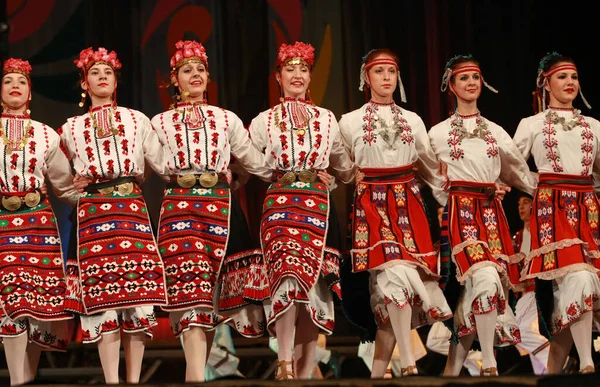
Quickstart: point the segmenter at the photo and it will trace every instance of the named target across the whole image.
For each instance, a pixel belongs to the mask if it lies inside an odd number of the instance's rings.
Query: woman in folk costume
[[[580,111],[573,108],[573,100],[580,94],[585,104],[590,108],[581,93],[577,69],[573,60],[553,52],[544,57],[540,63],[537,81],[538,95],[541,94],[541,112],[521,121],[514,136],[514,142],[527,160],[532,154],[539,172],[539,182],[534,198],[530,228],[531,236],[531,250],[526,258],[522,274],[523,279],[536,279],[536,296],[546,330],[552,335],[548,366],[548,373],[559,373],[574,342],[580,358],[580,373],[594,373],[594,365],[591,354],[592,329],[600,330],[600,282],[598,276],[600,265],[598,217],[599,204],[595,194],[600,184],[599,176],[600,158],[600,123],[595,119],[583,116]]]
[[[0,293],[0,339],[3,343],[12,386],[31,382],[35,376],[41,349],[65,351],[67,344],[66,320],[71,319],[72,315],[64,310],[66,287],[60,241],[55,217],[44,188],[44,182],[47,177],[60,198],[75,206],[79,195],[72,183],[73,177],[66,157],[60,148],[60,138],[54,130],[46,125],[30,118],[29,103],[31,96],[31,67],[27,61],[11,58],[4,62],[2,85],[2,114],[0,120],[0,237],[0,276],[1,280]]]
[[[339,280],[339,223],[330,198],[327,182],[330,176],[324,171],[331,165],[343,182],[351,182],[355,174],[354,165],[344,149],[335,116],[328,110],[315,106],[310,99],[308,90],[314,58],[314,48],[309,44],[297,42],[293,45],[282,45],[279,50],[276,77],[282,92],[281,103],[258,115],[249,126],[253,144],[264,153],[268,167],[274,171],[274,182],[266,192],[261,227],[261,242],[268,270],[271,298],[267,306],[269,332],[277,337],[279,346],[277,379],[299,378],[307,379],[312,371],[314,354],[319,332],[331,335],[334,325],[334,308],[332,290],[340,297]]]
[[[429,132],[430,141],[438,159],[443,165],[448,179],[446,187],[449,193],[434,189],[434,195],[442,205],[447,202],[449,247],[451,251],[452,269],[456,271],[456,275],[451,274],[444,292],[454,310],[453,330],[459,342],[451,346],[445,373],[451,375],[458,375],[476,335],[481,346],[483,358],[482,375],[498,375],[493,346],[515,345],[520,339],[514,315],[506,304],[508,287],[516,288],[520,285],[517,266],[508,262],[516,258],[507,221],[500,200],[496,196],[497,182],[501,181],[528,193],[533,192],[534,182],[525,161],[508,134],[498,125],[482,117],[477,108],[477,101],[484,85],[495,92],[483,79],[478,62],[470,56],[455,56],[446,65],[442,83],[442,91],[449,89],[456,103],[456,110],[452,116],[432,128]],[[452,300],[453,293],[460,296],[458,302]]]
[[[95,52],[91,47],[82,51],[75,62],[81,73],[82,107],[88,94],[92,104],[87,114],[70,118],[61,128],[62,144],[78,176],[91,180],[79,201],[77,212],[77,244],[76,261],[68,265],[69,294],[66,302],[71,310],[81,313],[81,327],[84,333],[83,343],[98,342],[98,348],[106,382],[110,384],[118,383],[119,349],[122,329],[127,369],[127,383],[138,383],[144,350],[145,335],[151,336],[152,329],[157,323],[153,309],[153,305],[165,305],[166,297],[164,269],[153,235],[147,209],[139,185],[143,180],[146,162],[160,175],[164,175],[163,152],[149,119],[140,112],[116,105],[117,72],[122,67],[115,52],[100,48]]]
[[[417,369],[411,348],[411,329],[450,318],[452,313],[438,284],[437,251],[431,239],[425,205],[415,178],[414,170],[415,166],[426,182],[435,188],[443,184],[438,172],[440,167],[429,141],[424,123],[418,115],[395,104],[393,98],[394,92],[399,85],[402,102],[407,102],[400,76],[397,56],[387,48],[370,51],[365,57],[361,69],[360,91],[366,86],[371,92],[371,100],[360,108],[342,116],[339,126],[346,148],[365,178],[356,185],[351,230],[352,245],[350,250],[353,272],[370,271],[371,302],[377,323],[375,355],[371,376],[378,379],[384,376],[396,343],[399,351],[402,375],[416,375]]]
[[[168,306],[162,308],[170,312],[171,326],[176,337],[182,335],[187,365],[186,382],[204,381],[204,369],[216,327],[227,321],[246,337],[262,336],[264,329],[264,313],[260,302],[269,297],[261,250],[252,241],[244,215],[238,202],[231,192],[226,178],[231,155],[250,172],[270,182],[272,171],[264,165],[264,155],[253,146],[241,120],[231,111],[207,104],[205,93],[209,81],[208,60],[204,47],[196,41],[179,41],[171,61],[171,81],[175,88],[178,99],[173,109],[157,115],[152,119],[152,124],[166,153],[165,159],[170,177],[162,206],[158,238],[160,252],[165,262]],[[213,308],[216,304],[228,317]]]

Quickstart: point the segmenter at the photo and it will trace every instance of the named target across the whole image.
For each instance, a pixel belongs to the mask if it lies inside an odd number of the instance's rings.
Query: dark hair
[[[399,59],[397,55],[391,50],[387,48],[382,48],[378,49],[375,49],[370,51],[363,59],[363,63],[365,64],[381,56],[388,56],[392,58],[396,63],[398,66],[399,64]]]
[[[540,62],[540,68],[545,72],[549,71],[549,70],[557,64],[562,62],[565,63],[570,63],[574,65],[575,65],[575,61],[570,57],[558,54],[554,54],[556,55],[552,55],[549,57],[547,56],[543,58]]]
[[[85,81],[87,82],[86,77],[86,75],[90,68],[94,66],[94,64],[91,65],[91,66],[84,71],[82,69],[79,73],[79,80],[76,86],[80,91],[81,89],[81,83]],[[86,95],[84,104],[83,108],[84,110],[88,110],[91,106],[91,99],[88,93],[86,91]],[[115,77],[116,82],[115,87],[115,91],[120,79],[120,70],[115,70],[113,67],[113,70]]]
[[[467,63],[473,63],[478,66],[480,65],[478,61],[473,57],[469,55],[470,56],[462,56],[458,57],[447,64],[447,67],[452,68],[450,69],[454,70],[461,65]],[[455,75],[450,76],[450,83],[454,83],[455,79]]]

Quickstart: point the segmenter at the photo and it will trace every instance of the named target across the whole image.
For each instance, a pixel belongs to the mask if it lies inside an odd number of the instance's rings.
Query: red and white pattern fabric
[[[30,317],[21,317],[13,320],[0,310],[0,342],[5,338],[17,337],[23,334],[27,334],[30,342],[40,345],[45,350],[66,352],[68,341],[69,343],[67,320],[55,321],[43,321]]]
[[[600,205],[593,189],[590,175],[584,176],[550,173],[541,173],[538,188],[534,197],[530,229],[532,234],[531,252],[526,256],[522,273],[524,279],[537,278],[548,280],[559,278],[570,272],[582,270],[597,272],[600,267],[600,257],[599,246],[600,242],[599,217]]]
[[[383,326],[389,322],[389,316],[387,305],[392,304],[399,308],[410,306],[412,309],[411,330],[426,325],[430,325],[438,321],[443,321],[452,317],[452,313],[439,286],[437,281],[422,278],[418,269],[408,263],[400,263],[382,270],[370,270],[370,283],[371,305],[378,326]]]
[[[355,168],[344,148],[338,126],[335,117],[331,111],[313,105],[302,100],[294,100],[285,101],[258,115],[251,123],[249,129],[252,142],[256,148],[264,153],[266,165],[273,171],[300,171],[309,169],[320,170],[325,170],[331,165],[336,174],[342,181],[347,183],[351,182],[355,174]],[[302,124],[298,119],[298,110],[304,112],[308,119],[306,126],[301,128]]]
[[[229,189],[207,189],[199,187],[186,189],[180,188],[168,188],[162,202],[158,236],[159,250],[164,260],[168,287],[168,305],[162,308],[167,311],[183,310],[187,308],[200,306],[212,308],[215,288],[226,253],[229,230],[230,196]]]
[[[103,311],[147,305],[166,305],[166,285],[163,263],[158,253],[145,203],[137,184],[131,194],[121,195],[118,190],[110,194],[86,193],[81,197],[77,211],[78,221],[77,227],[78,233],[77,260],[78,278],[71,275],[67,278],[80,282],[77,284],[69,284],[70,292],[81,291],[81,294],[69,293],[69,306],[75,312],[89,314]]]
[[[269,180],[272,173],[264,164],[264,156],[252,145],[248,132],[244,127],[242,122],[233,112],[214,106],[198,103],[179,103],[177,108],[161,113],[153,117],[151,122],[160,142],[165,150],[165,161],[169,175],[186,174],[199,174],[209,171],[220,173],[226,173],[232,156],[249,172],[265,180]]]
[[[476,333],[475,315],[488,313],[496,309],[498,315],[496,321],[494,340],[494,346],[498,347],[514,345],[521,341],[519,329],[512,309],[506,305],[506,294],[505,289],[495,268],[489,267],[481,267],[474,271],[472,275],[465,280],[464,288],[458,303],[454,316],[454,329],[458,338]]]
[[[95,181],[99,179],[110,180],[126,176],[134,176],[139,184],[143,181],[146,162],[157,173],[162,176],[169,175],[164,160],[164,151],[147,117],[140,112],[129,108],[114,107],[110,104],[94,108],[84,115],[70,118],[58,131],[61,136],[62,146],[68,158],[72,160],[74,169],[77,174]]]
[[[433,149],[439,161],[447,165],[447,175],[449,180],[454,180],[485,183],[494,183],[500,181],[510,186],[532,195],[535,189],[536,183],[523,156],[511,138],[505,130],[493,122],[478,115],[461,117],[466,136],[456,135],[456,130],[451,126],[457,117],[452,116],[431,128],[428,134]],[[446,205],[448,193],[449,192],[439,189],[432,192],[441,205]],[[484,140],[474,132],[480,130],[477,122],[485,119],[487,133]],[[488,153],[491,144],[494,144],[494,151]]]
[[[593,330],[600,333],[600,281],[595,273],[583,270],[569,273],[553,281],[553,289],[554,307],[550,323],[549,330],[552,335],[557,335],[565,329],[568,329],[571,323],[577,320],[585,313],[593,313]]]
[[[466,279],[472,276],[474,271],[487,266],[495,268],[506,286],[516,287],[520,285],[520,277],[517,265],[510,262],[516,260],[520,257],[515,253],[507,220],[501,202],[496,199],[489,200],[489,194],[464,191],[458,191],[462,188],[469,189],[488,189],[493,196],[496,187],[492,184],[458,181],[452,181],[448,203],[448,237],[451,250],[451,257],[457,268],[456,278],[461,284],[465,284]]]
[[[47,199],[35,207],[12,212],[0,208],[0,243],[3,247],[0,251],[0,274],[1,278],[0,293],[0,300],[4,313],[13,320],[27,316],[46,321],[69,319],[73,316],[64,310],[66,287],[60,241],[56,224],[56,219]]]
[[[294,182],[290,186],[277,183],[272,184],[267,191],[263,208],[263,215],[261,225],[261,240],[263,253],[268,267],[269,282],[272,297],[286,277],[294,278],[304,293],[308,293],[318,280],[323,262],[326,241],[329,211],[329,193],[327,188],[322,182],[312,183]]]
[[[38,121],[30,120],[29,116],[3,113],[0,119],[8,140],[19,145],[11,149],[7,146],[0,146],[0,192],[26,192],[41,189],[47,177],[59,198],[65,200],[74,205],[79,197],[79,192],[73,187],[71,169],[65,154],[60,149],[60,138],[52,128]],[[22,144],[26,136],[26,142]]]
[[[434,247],[429,232],[417,231],[418,227],[429,224],[424,203],[412,172],[412,164],[407,167],[379,169],[362,169],[366,179],[357,184],[355,194],[351,221],[352,243],[351,255],[354,272],[373,269],[380,269],[396,264],[400,261],[410,262],[430,276],[437,277],[437,251]],[[393,178],[400,173],[405,176]],[[369,181],[372,176],[377,181]]]
[[[283,279],[269,300],[264,302],[264,307],[267,318],[268,330],[271,336],[275,336],[275,323],[278,317],[282,315],[294,304],[305,306],[313,322],[320,330],[323,334],[330,335],[333,333],[335,323],[334,304],[333,295],[326,281],[321,277],[307,293],[295,278],[288,277]]]
[[[115,310],[108,310],[98,313],[80,316],[82,336],[83,343],[94,343],[101,339],[103,335],[110,334],[130,333],[143,332],[151,338],[152,336],[152,328],[158,324],[152,306],[147,305]]]

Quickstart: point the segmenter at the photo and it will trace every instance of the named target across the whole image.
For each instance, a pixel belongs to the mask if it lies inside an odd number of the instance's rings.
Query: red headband
[[[391,58],[384,58],[381,57],[374,59],[366,64],[365,66],[365,70],[369,70],[372,67],[376,65],[392,65],[396,67],[398,70],[398,66],[396,62],[396,61]]]
[[[465,66],[464,66],[456,68],[457,69],[452,70],[452,75],[454,75],[470,71],[474,71],[480,74],[481,74],[481,70],[480,70],[479,66],[470,64]]]
[[[554,66],[547,72],[543,72],[542,74],[544,78],[546,78],[557,72],[564,70],[570,70],[577,71],[577,69],[575,65],[571,63],[566,63],[568,64],[562,64]]]

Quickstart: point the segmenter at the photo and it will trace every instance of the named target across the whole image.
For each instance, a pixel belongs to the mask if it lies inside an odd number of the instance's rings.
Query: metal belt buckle
[[[134,186],[133,182],[127,182],[117,186],[118,193],[123,196],[131,194],[133,190]]]
[[[108,195],[113,193],[115,188],[114,186],[110,186],[110,187],[99,188],[97,189],[99,193],[103,194]]]
[[[217,183],[219,178],[218,174],[217,174],[213,172],[205,172],[200,175],[199,180],[200,185],[205,188],[209,188],[214,187]]]
[[[296,179],[296,173],[292,171],[288,171],[290,172],[287,172],[282,176],[278,179],[278,182],[284,185],[289,185],[293,183]]]
[[[36,207],[40,202],[41,200],[41,196],[39,192],[38,191],[34,191],[34,192],[27,193],[24,198],[24,201],[27,207],[32,208]]]
[[[310,170],[303,170],[298,173],[298,178],[301,182],[306,183],[311,183],[315,182],[317,174],[314,172]]]
[[[4,196],[2,199],[2,205],[6,210],[11,211],[15,211],[19,210],[22,204],[21,198],[20,198],[16,196]]]
[[[189,188],[193,187],[196,183],[196,175],[192,174],[187,174],[185,175],[181,175],[177,176],[177,182],[180,187],[185,188]]]

